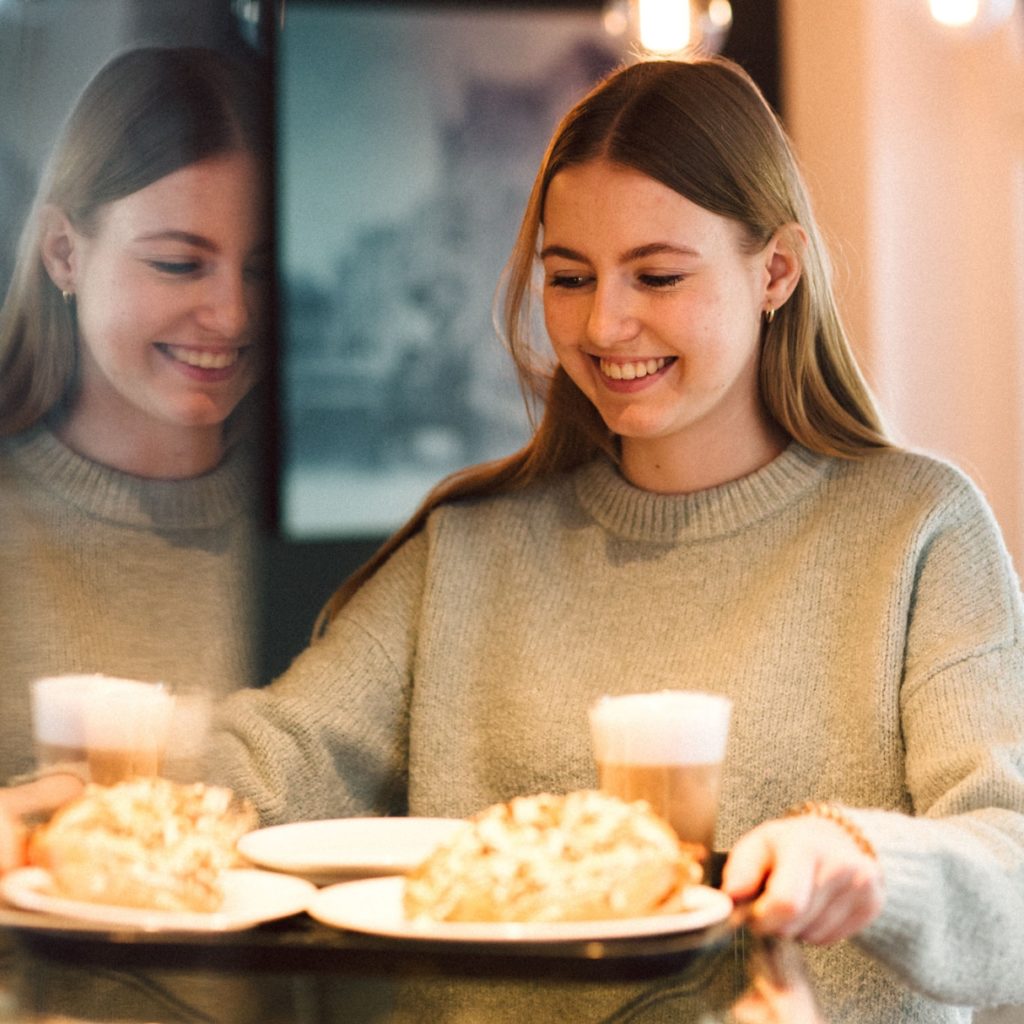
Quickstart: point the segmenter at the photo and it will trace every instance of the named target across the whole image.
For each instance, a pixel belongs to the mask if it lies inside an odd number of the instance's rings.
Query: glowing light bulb
[[[654,53],[674,53],[684,49],[689,45],[691,38],[691,14],[689,0],[637,0],[637,30],[640,44],[644,49]]]
[[[941,24],[947,25],[952,27],[967,26],[975,21],[979,12],[979,0],[929,0],[932,17]]]
[[[977,34],[997,27],[1006,21],[1012,13],[1015,0],[929,0],[929,7],[934,20],[945,27]]]
[[[708,18],[712,25],[717,29],[727,29],[732,23],[733,15],[731,3],[727,0],[711,0],[708,6]]]

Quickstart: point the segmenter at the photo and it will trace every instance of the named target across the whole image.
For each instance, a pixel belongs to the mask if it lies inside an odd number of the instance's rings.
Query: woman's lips
[[[613,380],[628,380],[640,379],[654,374],[665,367],[671,360],[666,357],[654,357],[646,359],[627,361],[614,361],[602,358],[598,358],[598,366],[602,375]]]
[[[237,362],[241,354],[241,349],[235,348],[224,350],[214,350],[171,345],[160,345],[159,347],[174,360],[201,369],[224,369],[233,365]]]
[[[248,346],[225,348],[215,348],[193,347],[163,343],[159,343],[155,346],[163,355],[189,377],[208,382],[215,382],[230,378],[235,372],[240,361],[248,350]]]
[[[663,376],[676,361],[677,357],[652,357],[644,359],[622,360],[615,360],[594,356],[593,361],[598,371],[599,376],[604,385],[614,391],[626,392],[641,389]]]

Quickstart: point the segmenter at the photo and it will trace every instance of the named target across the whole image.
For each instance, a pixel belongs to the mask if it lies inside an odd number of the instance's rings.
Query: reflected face
[[[601,160],[563,169],[552,180],[544,207],[543,247],[545,324],[557,358],[570,377],[595,406],[609,428],[621,437],[625,469],[638,454],[654,466],[697,457],[724,437],[759,443],[765,428],[757,381],[760,323],[769,277],[763,254],[748,252],[741,225],[704,209],[643,173]]]
[[[80,341],[80,390],[71,416],[79,431],[90,423],[140,433],[168,428],[218,429],[256,382],[268,264],[262,173],[254,157],[234,152],[191,164],[101,209],[96,230],[88,236],[73,232],[70,258]]]

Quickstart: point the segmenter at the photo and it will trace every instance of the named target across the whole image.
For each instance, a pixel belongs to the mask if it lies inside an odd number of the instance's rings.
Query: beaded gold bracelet
[[[877,854],[872,844],[857,825],[836,805],[828,802],[818,801],[807,801],[790,809],[785,816],[812,816],[822,818],[833,822],[845,831],[861,851],[872,859],[877,860]]]

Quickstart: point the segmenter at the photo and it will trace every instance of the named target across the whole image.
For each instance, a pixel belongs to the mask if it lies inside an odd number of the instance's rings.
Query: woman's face
[[[65,427],[71,443],[85,454],[144,475],[165,475],[157,465],[169,448],[193,445],[192,455],[215,464],[220,455],[222,424],[255,383],[258,371],[267,275],[267,235],[261,170],[252,156],[233,152],[191,164],[101,209],[95,230],[86,236],[71,229],[68,261],[75,298],[80,348],[79,391]],[[116,449],[127,447],[152,468],[126,464]]]
[[[609,429],[621,437],[624,472],[633,482],[657,491],[680,491],[712,486],[752,471],[778,453],[783,443],[760,403],[757,380],[761,313],[771,304],[772,252],[747,252],[741,225],[704,209],[642,173],[601,159],[562,170],[551,181],[544,209],[543,247],[545,324],[557,358],[569,376],[596,407]]]

